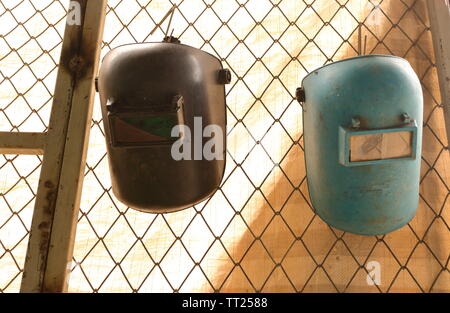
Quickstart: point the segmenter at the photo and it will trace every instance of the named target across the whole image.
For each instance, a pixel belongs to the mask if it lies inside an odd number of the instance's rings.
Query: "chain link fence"
[[[55,1],[22,1],[9,0],[0,2],[0,131],[39,132],[47,129],[62,40],[65,24],[66,4]],[[39,156],[14,155],[0,155],[0,292],[19,291],[31,222],[42,160]]]
[[[148,34],[174,4],[178,5],[173,20],[174,33],[182,42],[215,54],[233,72],[233,81],[227,88],[228,147],[226,172],[221,187],[212,198],[190,209],[165,215],[144,214],[128,208],[116,200],[112,193],[99,102],[95,104],[69,291],[78,292],[340,292],[450,292],[450,222],[449,194],[450,178],[450,163],[425,0],[178,0],[112,0],[108,4],[102,55],[121,44],[162,40],[165,23],[153,36]],[[356,55],[377,53],[397,55],[408,59],[421,79],[425,100],[424,147],[422,163],[420,204],[416,218],[402,229],[386,236],[364,237],[342,232],[328,226],[315,215],[309,201],[303,151],[301,106],[294,100],[294,92],[308,72],[327,63]],[[2,0],[0,4],[0,131],[45,131],[48,122],[68,1]],[[42,157],[3,155],[0,161],[0,292],[18,291]]]

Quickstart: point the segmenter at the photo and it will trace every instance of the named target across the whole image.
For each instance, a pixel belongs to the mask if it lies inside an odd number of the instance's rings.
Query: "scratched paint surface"
[[[173,19],[174,35],[181,35],[182,42],[218,55],[233,72],[233,82],[227,87],[228,117],[228,164],[223,185],[212,199],[188,210],[163,216],[144,214],[127,208],[112,196],[98,101],[95,106],[82,200],[69,288],[75,292],[139,292],[208,291],[311,291],[340,292],[450,291],[449,261],[450,247],[450,210],[447,197],[450,184],[449,154],[443,149],[446,140],[431,39],[424,1],[404,0],[298,1],[294,0],[206,1],[183,0],[175,2],[180,5]],[[341,232],[328,226],[311,211],[305,178],[302,132],[301,109],[293,97],[296,88],[308,72],[330,61],[357,55],[358,50],[374,53],[393,54],[408,58],[421,80],[425,99],[425,124],[420,207],[416,218],[407,226],[396,232],[383,237],[363,237]],[[1,0],[0,8],[0,131],[43,131],[47,125],[68,1],[32,0]],[[40,157],[0,156],[0,291],[18,291],[39,172]],[[151,37],[148,33],[170,8],[169,0],[127,1],[110,0],[106,24],[102,56],[112,48],[124,43],[161,40],[164,26]],[[358,45],[358,21],[364,21],[360,40]],[[376,286],[367,276],[375,275]]]

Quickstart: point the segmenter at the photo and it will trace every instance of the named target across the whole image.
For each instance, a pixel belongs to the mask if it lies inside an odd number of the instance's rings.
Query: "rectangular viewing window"
[[[350,162],[361,162],[382,160],[393,159],[408,158],[413,156],[413,131],[400,131],[396,132],[390,132],[359,135],[349,136],[349,152]]]
[[[178,125],[179,122],[176,114],[168,114],[166,115],[156,115],[151,116],[147,115],[137,116],[110,116],[110,124],[113,137],[113,141],[115,145],[138,145],[136,146],[142,145],[166,143],[171,143],[178,139],[171,136],[171,131],[174,126]]]

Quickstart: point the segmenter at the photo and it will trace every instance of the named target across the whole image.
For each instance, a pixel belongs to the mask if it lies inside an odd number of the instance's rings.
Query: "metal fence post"
[[[434,48],[439,81],[441,93],[442,104],[444,111],[447,137],[450,142],[450,4],[449,0],[428,0],[427,3]],[[450,144],[447,143],[448,147]]]

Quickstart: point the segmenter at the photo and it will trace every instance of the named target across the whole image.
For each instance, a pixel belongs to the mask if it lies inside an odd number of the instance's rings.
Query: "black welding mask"
[[[231,76],[229,71],[223,68],[219,59],[203,51],[180,43],[176,38],[171,37],[162,42],[124,45],[110,51],[103,60],[98,78],[97,86],[100,96],[113,193],[122,202],[132,208],[143,211],[157,213],[171,212],[190,207],[210,197],[220,185],[224,173],[226,150],[226,109],[224,85],[230,82]]]

